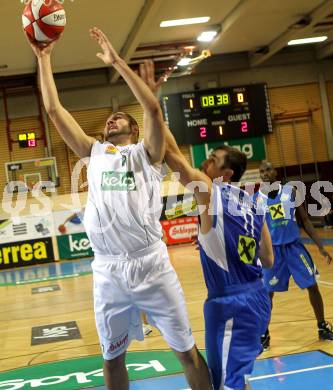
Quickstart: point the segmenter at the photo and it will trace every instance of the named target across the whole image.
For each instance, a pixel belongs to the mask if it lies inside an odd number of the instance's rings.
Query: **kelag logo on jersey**
[[[134,174],[132,171],[122,172],[109,171],[102,173],[102,180],[101,187],[103,191],[136,191],[136,186]]]

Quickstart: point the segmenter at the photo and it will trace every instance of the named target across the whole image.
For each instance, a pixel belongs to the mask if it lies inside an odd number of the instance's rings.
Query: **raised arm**
[[[152,163],[159,163],[163,161],[165,153],[165,142],[166,130],[161,109],[158,100],[154,95],[149,88],[131,68],[120,57],[113,47],[104,33],[99,29],[95,27],[89,31],[91,36],[96,40],[102,49],[102,53],[97,53],[97,57],[101,59],[106,65],[114,67],[127,83],[134,95],[143,108],[144,112],[145,131],[144,140],[144,144]]]
[[[203,205],[205,211],[200,214],[201,224],[201,231],[205,234],[211,229],[212,223],[212,217],[209,213],[210,202],[212,189],[212,182],[206,175],[191,166],[181,152],[170,130],[165,125],[166,137],[166,149],[165,158],[166,162],[172,171],[180,174],[180,181],[185,187],[192,183],[191,188],[196,198],[198,205]],[[168,72],[162,76],[157,80],[155,80],[154,64],[153,61],[145,61],[140,67],[140,76],[144,82],[154,94],[156,94],[164,81],[165,81],[169,74]]]
[[[61,105],[53,76],[51,64],[51,53],[56,42],[53,42],[47,45],[38,45],[29,41],[30,44],[38,60],[39,71],[41,88],[44,105],[47,113],[61,136],[68,146],[81,158],[90,156],[91,148],[95,140],[94,138],[87,136],[80,126],[66,109]]]
[[[180,175],[180,182],[186,187],[192,190],[196,198],[198,206],[203,206],[203,210],[200,214],[200,228],[202,233],[204,234],[208,233],[212,226],[213,221],[213,217],[210,212],[209,213],[212,191],[212,182],[205,174],[192,167],[181,152],[174,138],[169,129],[168,128],[165,159],[168,165],[174,172],[178,172]]]

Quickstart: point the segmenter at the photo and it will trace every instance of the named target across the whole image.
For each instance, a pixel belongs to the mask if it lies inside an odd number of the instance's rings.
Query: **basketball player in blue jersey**
[[[180,182],[185,186],[190,185],[195,195],[200,211],[199,238],[200,255],[208,296],[204,306],[206,350],[208,363],[212,376],[214,390],[243,390],[248,387],[247,380],[253,369],[255,359],[262,352],[261,339],[261,332],[268,324],[271,311],[271,303],[262,281],[262,265],[270,268],[273,264],[273,252],[269,233],[264,218],[264,212],[259,211],[246,192],[228,184],[229,181],[239,181],[246,168],[247,160],[246,156],[234,148],[227,146],[218,147],[203,165],[203,172],[192,168],[180,151],[176,142],[170,131],[167,132],[166,162],[174,172],[180,172]],[[153,62],[148,62],[140,70],[141,76],[152,91],[156,92],[162,80],[155,82]]]
[[[297,221],[298,220],[303,227],[305,231],[313,240],[317,246],[321,255],[325,258],[328,263],[332,262],[332,257],[324,248],[319,237],[314,228],[303,205],[295,207],[295,203],[297,194],[295,188],[287,184],[283,186],[279,184],[279,189],[265,193],[265,187],[254,196],[259,202],[267,204],[266,220],[271,236],[273,245],[275,262],[273,268],[264,271],[264,279],[265,285],[272,300],[275,292],[282,292],[288,290],[290,276],[292,276],[298,286],[302,289],[308,289],[309,299],[317,320],[319,339],[333,341],[332,325],[325,320],[323,300],[316,281],[316,268],[309,253],[301,242],[300,231]],[[263,161],[260,166],[260,176],[263,181],[271,184],[277,181],[277,172],[269,161]],[[265,350],[269,349],[270,343],[270,335],[268,329],[262,337],[262,343]]]
[[[84,225],[94,253],[94,260],[92,264],[94,284],[94,305],[96,324],[104,359],[104,378],[108,390],[128,390],[129,383],[125,360],[127,349],[132,339],[143,340],[140,311],[145,312],[150,323],[158,328],[181,362],[190,387],[194,390],[211,390],[209,374],[206,364],[196,348],[189,323],[183,292],[176,274],[169,260],[166,246],[162,240],[162,229],[159,220],[161,210],[160,185],[164,175],[162,163],[164,158],[166,131],[159,102],[141,79],[119,56],[103,32],[95,27],[89,32],[102,50],[96,55],[108,66],[114,67],[124,79],[143,108],[145,129],[144,141],[138,142],[138,125],[132,117],[122,112],[114,113],[106,120],[103,143],[87,135],[66,109],[60,103],[51,68],[51,54],[54,43],[44,46],[31,45],[38,59],[43,100],[47,112],[58,131],[69,147],[80,157],[90,157],[87,174],[89,189],[84,218]]]

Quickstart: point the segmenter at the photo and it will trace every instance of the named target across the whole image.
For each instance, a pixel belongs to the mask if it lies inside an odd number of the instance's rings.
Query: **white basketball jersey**
[[[116,147],[108,142],[102,143],[97,142],[93,145],[88,170],[88,182],[89,186],[88,197],[84,219],[84,224],[93,250],[96,254],[116,256],[134,252],[150,246],[162,238],[162,230],[159,220],[162,208],[160,192],[160,185],[164,175],[163,165],[153,166],[150,162],[143,141],[137,144]]]

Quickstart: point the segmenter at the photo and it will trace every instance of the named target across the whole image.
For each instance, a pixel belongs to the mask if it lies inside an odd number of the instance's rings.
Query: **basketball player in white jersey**
[[[145,84],[118,55],[102,31],[94,27],[89,33],[100,45],[102,52],[96,55],[108,66],[113,66],[124,79],[143,108],[144,112],[145,135],[143,141],[138,143],[138,126],[134,119],[125,113],[114,113],[107,120],[104,132],[105,142],[101,143],[86,135],[74,118],[61,106],[53,77],[50,56],[55,43],[42,47],[32,44],[32,48],[37,56],[44,104],[49,116],[67,145],[81,158],[90,157],[88,172],[89,193],[84,218],[85,227],[96,259],[92,262],[94,282],[94,302],[96,323],[104,358],[104,375],[107,388],[114,390],[128,390],[129,384],[125,361],[126,351],[132,339],[143,340],[140,311],[145,312],[150,323],[158,328],[183,365],[185,374],[191,388],[201,390],[212,389],[206,364],[196,348],[190,327],[182,289],[175,272],[170,263],[166,247],[162,240],[161,226],[159,222],[160,207],[160,183],[163,177],[162,162],[165,152],[165,128],[159,102]]]

